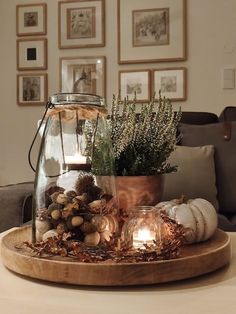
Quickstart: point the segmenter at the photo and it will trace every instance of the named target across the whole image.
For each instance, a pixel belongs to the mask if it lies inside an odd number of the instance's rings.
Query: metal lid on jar
[[[51,104],[56,105],[91,105],[101,107],[105,106],[104,105],[104,101],[102,97],[94,94],[76,93],[58,93],[51,96],[50,99]]]

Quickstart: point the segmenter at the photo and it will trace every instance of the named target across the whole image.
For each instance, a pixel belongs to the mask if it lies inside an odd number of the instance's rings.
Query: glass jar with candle
[[[52,96],[49,101],[45,115],[46,119],[36,171],[34,200],[33,205],[33,241],[45,241],[49,238],[67,233],[70,234],[70,238],[81,241],[90,246],[95,246],[109,240],[118,231],[115,180],[114,175],[114,163],[112,145],[107,126],[106,118],[107,112],[103,104],[103,100],[100,96],[87,94],[60,93]]]
[[[127,248],[132,249],[144,249],[148,246],[157,246],[161,243],[163,235],[163,222],[161,218],[158,214],[156,208],[151,206],[137,206],[132,209],[130,209],[130,213],[122,228],[121,238]]]

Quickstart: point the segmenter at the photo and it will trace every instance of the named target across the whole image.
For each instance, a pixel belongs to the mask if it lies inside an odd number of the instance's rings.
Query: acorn
[[[106,205],[106,201],[104,199],[100,200],[95,200],[87,205],[89,205],[89,211],[96,214],[101,213],[104,209]]]
[[[86,235],[84,239],[84,243],[89,246],[97,246],[99,244],[100,240],[100,235],[96,230],[94,233],[90,233]]]
[[[50,197],[53,203],[54,202],[55,203],[59,194],[62,194],[58,191],[54,192],[54,193],[50,195]]]
[[[66,192],[66,196],[73,199],[73,198],[77,196],[76,192],[72,190]]]
[[[75,191],[71,190],[69,191],[67,191],[66,194],[67,197],[69,202],[73,202],[72,201],[77,195]]]
[[[52,209],[51,215],[52,219],[57,220],[61,217],[61,211],[57,209],[53,210]]]
[[[50,186],[52,187],[47,188],[46,192],[44,193],[47,195],[52,196],[52,194],[56,192],[62,193],[66,190],[63,188],[55,185],[55,182],[54,185]]]
[[[47,219],[48,219],[48,208],[41,208],[37,210],[37,216],[38,220],[43,221]]]
[[[65,218],[65,219],[74,214],[74,212],[78,210],[78,204],[74,203],[69,203],[66,205],[67,206],[63,208],[62,213],[62,217]]]
[[[96,226],[98,232],[102,232],[106,230],[106,228],[107,230],[109,226],[109,222],[108,219],[104,216],[100,215],[96,215],[91,219],[91,223]]]
[[[56,199],[56,203],[63,204],[64,205],[68,203],[68,197],[64,194],[59,194]]]
[[[80,226],[80,230],[85,234],[94,233],[96,230],[97,232],[97,229],[95,225],[87,221],[84,221]]]
[[[72,230],[76,227],[80,226],[83,222],[83,218],[80,216],[69,216],[66,222],[66,224],[70,231],[71,230]]]
[[[86,203],[88,202],[88,197],[87,193],[83,193],[83,194],[76,196],[75,199],[81,203],[81,202]]]
[[[71,219],[71,224],[73,227],[77,227],[81,225],[83,222],[83,218],[80,216],[73,216]]]
[[[64,206],[61,204],[60,204],[53,202],[55,203],[50,204],[48,207],[48,212],[50,213],[55,210],[59,210],[63,208]]]
[[[51,229],[51,227],[50,223],[46,220],[41,221],[41,220],[36,219],[35,223],[36,227],[36,229],[39,233],[44,234],[46,232]]]
[[[42,240],[45,241],[50,238],[57,237],[58,235],[58,233],[56,229],[52,229],[48,231],[42,235]]]

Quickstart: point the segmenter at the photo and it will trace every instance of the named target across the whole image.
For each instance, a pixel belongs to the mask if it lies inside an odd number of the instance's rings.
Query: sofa
[[[180,140],[179,145],[170,157],[170,163],[178,166],[178,172],[165,175],[165,187],[163,199],[168,200],[176,198],[183,194],[188,198],[202,198],[206,199],[212,203],[218,212],[218,224],[220,228],[226,231],[236,231],[236,195],[235,191],[236,183],[236,164],[235,160],[236,154],[236,107],[226,107],[218,117],[214,113],[194,112],[183,112],[182,119],[178,129]]]
[[[26,222],[31,220],[32,194],[33,194],[34,184],[33,182],[23,182],[25,183],[13,184],[14,185],[1,186],[0,189],[0,233],[8,229],[13,227],[20,226]]]
[[[203,112],[191,112],[183,111],[178,130],[180,139],[179,145],[170,158],[170,163],[178,165],[178,172],[165,175],[165,186],[163,200],[168,200],[179,197],[184,194],[188,198],[204,198],[211,202],[215,207],[218,213],[218,224],[220,228],[226,231],[236,231],[236,165],[235,161],[236,151],[236,107],[226,107],[218,117],[215,113]],[[31,220],[32,202],[32,198],[34,186],[33,182],[16,184],[0,187],[0,211],[1,215],[0,224],[0,232],[15,226],[19,226]]]

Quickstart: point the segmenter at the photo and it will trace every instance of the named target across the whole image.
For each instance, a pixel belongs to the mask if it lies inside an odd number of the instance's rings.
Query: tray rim
[[[85,269],[87,272],[96,270],[96,269],[104,271],[109,268],[111,275],[121,269],[127,270],[128,269],[144,271],[145,277],[150,269],[152,272],[155,266],[164,267],[164,269],[170,265],[177,265],[188,261],[200,259],[205,259],[212,255],[217,255],[223,252],[225,256],[223,260],[218,262],[217,266],[209,270],[203,269],[199,274],[199,271],[196,275],[186,276],[172,280],[177,280],[191,278],[217,270],[230,262],[231,256],[231,244],[230,235],[219,229],[216,230],[217,235],[223,236],[224,241],[217,247],[212,250],[203,252],[197,255],[192,254],[188,256],[179,257],[175,259],[156,261],[149,262],[127,263],[104,262],[100,263],[85,263],[74,260],[65,260],[46,257],[41,257],[24,254],[16,249],[12,249],[14,245],[9,243],[13,236],[23,232],[28,233],[31,231],[31,226],[24,226],[11,231],[2,237],[1,244],[2,263],[9,269],[17,273],[33,278],[62,283],[85,285],[95,285],[108,286],[112,285],[116,286],[125,285],[130,285],[149,284],[167,282],[172,281],[171,279],[163,280],[151,279],[149,281],[147,277],[144,281],[142,278],[134,280],[135,283],[130,283],[129,280],[124,284],[120,283],[108,284],[105,282],[95,280],[95,282],[85,283],[83,281],[77,280],[63,280],[55,278],[52,280],[46,277],[41,278],[43,275],[34,274],[33,276],[20,268],[17,262],[23,261],[27,261],[32,264],[43,264],[52,265],[63,269],[63,267],[76,269],[81,270]],[[202,243],[192,244],[198,247],[202,245],[206,245],[208,241]],[[10,262],[8,259],[9,256],[14,257],[16,261]],[[136,274],[137,278],[140,275]]]

